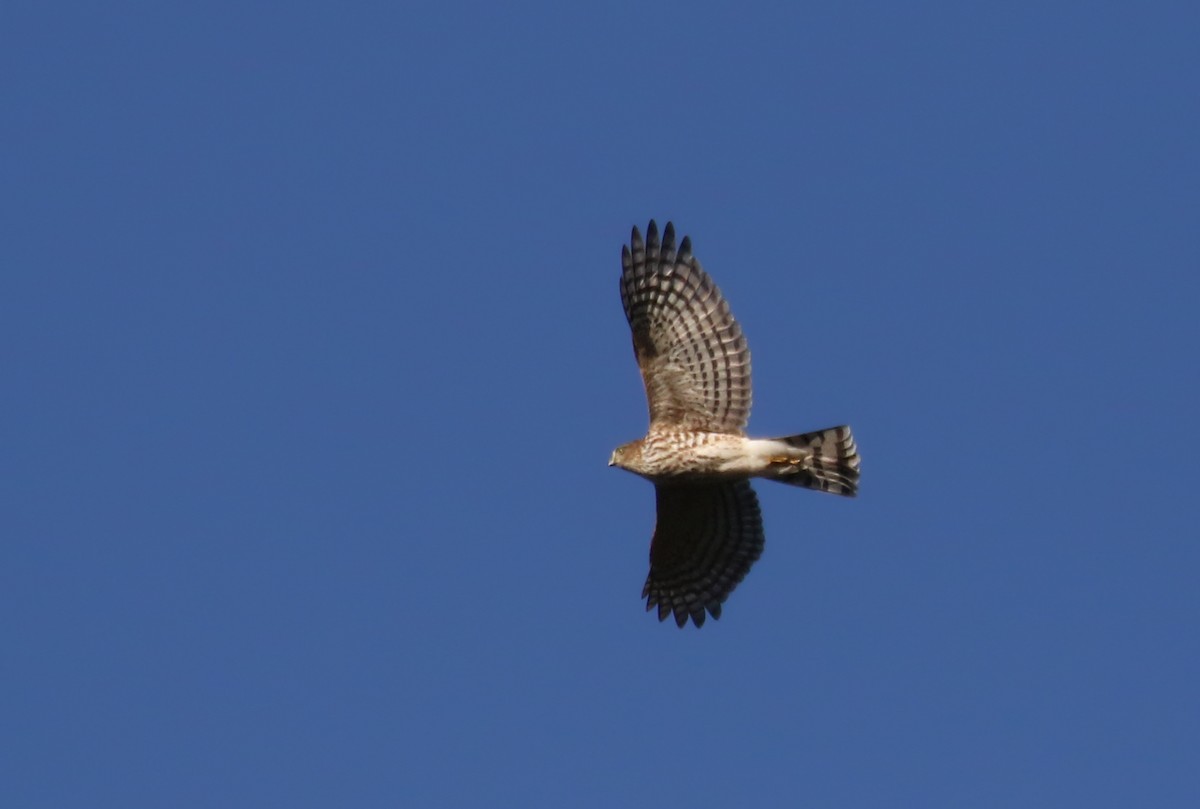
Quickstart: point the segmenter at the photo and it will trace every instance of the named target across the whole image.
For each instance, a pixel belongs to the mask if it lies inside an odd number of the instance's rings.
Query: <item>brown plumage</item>
[[[687,236],[676,251],[674,227],[668,222],[660,241],[656,224],[650,221],[644,242],[636,226],[629,245],[622,248],[621,296],[646,391],[651,425],[645,438],[617,447],[610,462],[655,482],[658,516],[650,554],[650,572],[643,591],[648,610],[657,608],[660,621],[672,614],[681,628],[690,620],[700,627],[708,614],[718,619],[723,603],[761,554],[764,540],[759,505],[748,479],[755,476],[852,497],[857,491],[859,460],[851,431],[845,426],[777,439],[750,439],[744,433],[751,405],[750,356],[744,335],[723,296],[692,253]]]

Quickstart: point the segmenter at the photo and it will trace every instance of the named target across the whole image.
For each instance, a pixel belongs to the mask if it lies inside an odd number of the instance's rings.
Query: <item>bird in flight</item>
[[[643,591],[648,611],[656,608],[660,622],[672,615],[678,626],[703,625],[707,615],[720,618],[722,605],[762,553],[764,538],[760,508],[749,479],[756,477],[851,497],[857,493],[860,460],[848,425],[774,439],[749,438],[744,432],[751,405],[750,356],[746,340],[720,291],[692,253],[688,236],[676,248],[674,226],[668,222],[661,238],[652,219],[644,239],[634,226],[630,244],[622,247],[621,297],[648,400],[650,424],[646,437],[617,447],[608,463],[644,477],[655,484],[657,519],[650,551],[650,570]]]

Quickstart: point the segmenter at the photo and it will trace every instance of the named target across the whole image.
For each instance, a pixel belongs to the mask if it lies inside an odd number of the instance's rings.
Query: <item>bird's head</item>
[[[641,441],[635,441],[617,447],[613,452],[609,460],[609,466],[621,468],[633,471],[640,457]]]

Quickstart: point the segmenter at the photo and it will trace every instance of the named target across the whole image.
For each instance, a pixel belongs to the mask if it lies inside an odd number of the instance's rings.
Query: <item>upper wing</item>
[[[673,613],[677,626],[684,627],[690,618],[698,628],[704,624],[706,611],[715,618],[720,618],[722,604],[760,556],[764,545],[761,514],[755,493],[747,479],[729,482],[656,484],[657,521],[650,554],[650,571],[643,592],[649,610],[657,606],[660,622]]]
[[[660,246],[656,223],[650,221],[645,243],[634,226],[630,245],[622,248],[621,298],[632,333],[635,352],[647,393],[651,424],[662,424],[715,432],[742,433],[751,407],[750,355],[745,339],[723,296],[691,252],[690,238],[684,238],[676,254],[673,224],[667,223]]]

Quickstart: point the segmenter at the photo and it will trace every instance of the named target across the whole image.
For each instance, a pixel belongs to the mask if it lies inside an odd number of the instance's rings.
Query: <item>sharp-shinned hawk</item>
[[[764,539],[760,509],[749,479],[759,477],[847,496],[856,495],[860,460],[848,425],[775,439],[749,439],[744,432],[751,405],[750,356],[745,337],[719,290],[692,253],[688,236],[676,248],[673,224],[667,223],[660,242],[655,221],[649,222],[645,242],[635,226],[630,245],[622,247],[621,296],[648,399],[650,423],[646,437],[616,448],[609,463],[651,480],[656,488],[657,520],[650,551],[650,571],[643,591],[648,611],[657,607],[660,622],[671,614],[680,628],[690,620],[699,628],[708,615],[719,619],[723,603],[761,555]]]

